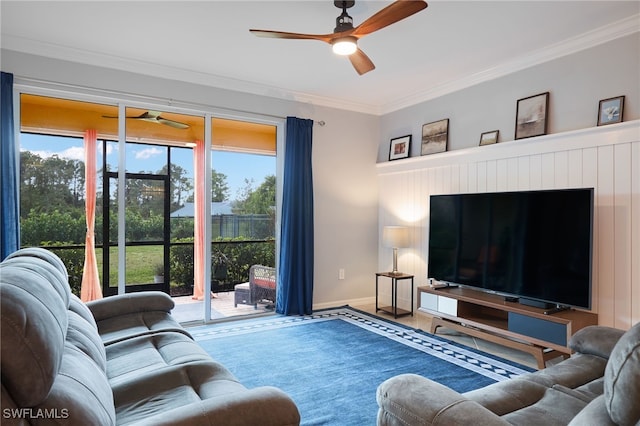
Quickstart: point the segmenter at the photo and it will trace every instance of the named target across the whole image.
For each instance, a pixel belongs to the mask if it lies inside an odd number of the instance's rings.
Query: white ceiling
[[[375,62],[376,69],[362,76],[355,72],[347,58],[335,56],[327,44],[310,40],[283,40],[259,38],[249,33],[249,28],[311,33],[331,33],[340,12],[331,1],[66,1],[15,1],[1,0],[2,48],[248,92],[377,114],[389,112],[486,80],[640,30],[640,1],[429,1],[428,9],[361,39],[358,46]],[[349,11],[356,25],[392,2],[358,0]]]

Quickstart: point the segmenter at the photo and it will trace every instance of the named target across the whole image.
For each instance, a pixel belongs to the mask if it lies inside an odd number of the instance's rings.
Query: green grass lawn
[[[153,283],[155,273],[156,265],[163,263],[163,250],[162,246],[137,246],[126,248],[126,272],[125,281],[127,285],[136,284],[149,284]],[[110,282],[113,287],[117,287],[118,265],[118,260],[117,247],[111,247],[110,250],[109,262]],[[102,271],[102,249],[96,249],[96,253],[99,271]]]

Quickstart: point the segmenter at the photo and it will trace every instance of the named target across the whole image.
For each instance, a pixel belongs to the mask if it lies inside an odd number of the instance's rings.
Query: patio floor
[[[234,291],[226,292],[214,293],[211,302],[211,319],[221,319],[242,316],[263,314],[273,312],[273,309],[268,309],[266,304],[258,304],[257,309],[250,305],[246,305],[240,304],[234,308]],[[172,311],[172,316],[181,323],[186,323],[196,321],[202,321],[204,310],[204,301],[193,300],[191,295],[174,297],[175,307]]]

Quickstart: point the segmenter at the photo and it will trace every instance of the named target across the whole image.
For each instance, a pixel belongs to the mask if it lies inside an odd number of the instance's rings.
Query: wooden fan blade
[[[369,34],[408,17],[426,8],[428,5],[424,0],[396,0],[396,1],[370,17],[354,29],[353,35],[359,37]]]
[[[140,115],[139,118],[143,118],[156,119],[160,117],[161,112],[159,111],[155,111],[149,110]]]
[[[188,129],[190,126],[184,123],[172,120],[166,119],[160,116],[160,112],[156,111],[148,111],[136,116],[125,116],[126,119],[140,120],[152,123],[159,124],[163,124],[179,129]],[[106,118],[115,119],[119,116],[110,116],[104,115],[101,117]]]
[[[267,30],[252,29],[248,30],[253,34],[259,37],[269,38],[292,39],[306,39],[323,41],[329,43],[334,36],[336,35],[332,34],[306,34],[287,32]]]
[[[190,126],[184,123],[182,123],[177,121],[166,119],[161,117],[157,117],[157,122],[164,124],[177,129],[188,129]]]
[[[141,119],[153,120],[154,118],[153,116],[149,116],[148,113],[148,112],[146,112],[142,114],[137,116],[125,116],[126,119]],[[112,116],[102,115],[103,118],[115,119],[120,118],[117,116]]]
[[[353,54],[349,55],[350,61],[355,69],[360,76],[376,68],[375,66],[368,56],[359,48]]]

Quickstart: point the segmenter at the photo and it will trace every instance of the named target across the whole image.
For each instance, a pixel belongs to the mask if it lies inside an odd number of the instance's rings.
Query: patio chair
[[[234,288],[234,306],[241,304],[253,305],[257,310],[257,303],[267,302],[267,307],[275,305],[276,295],[276,277],[275,268],[261,265],[253,265],[250,269],[250,277],[248,283],[237,284]]]

